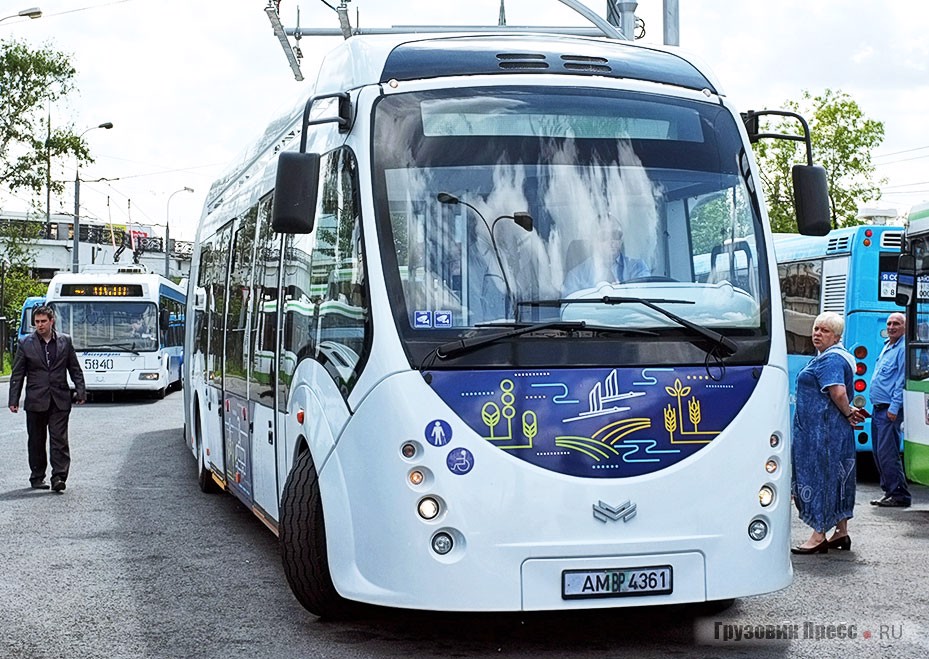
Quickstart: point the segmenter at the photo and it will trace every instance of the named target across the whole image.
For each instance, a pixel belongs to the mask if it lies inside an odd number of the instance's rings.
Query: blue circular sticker
[[[449,424],[443,420],[436,419],[427,424],[424,433],[425,439],[430,444],[439,447],[446,445],[451,441],[452,435],[452,430]]]
[[[450,471],[455,474],[462,475],[469,473],[474,465],[474,457],[470,451],[462,447],[458,447],[451,450],[448,454],[446,460],[447,466]]]

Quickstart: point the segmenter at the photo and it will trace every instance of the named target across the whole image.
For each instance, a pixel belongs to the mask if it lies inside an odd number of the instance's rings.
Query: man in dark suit
[[[76,402],[81,405],[86,399],[84,379],[70,336],[54,332],[54,312],[49,306],[40,306],[34,312],[35,332],[22,340],[14,358],[9,393],[9,410],[18,413],[20,396],[24,383],[26,388],[25,400],[31,487],[38,489],[50,489],[45,477],[49,454],[51,459],[51,489],[57,492],[64,491],[70,465],[68,437],[68,424],[71,407],[71,394],[67,380],[69,373],[76,389]],[[47,440],[51,451],[46,451]]]

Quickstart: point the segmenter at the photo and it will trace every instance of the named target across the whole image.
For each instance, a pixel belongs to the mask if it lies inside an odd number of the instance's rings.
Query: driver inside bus
[[[131,334],[134,337],[141,337],[147,332],[147,328],[142,318],[141,317],[137,317],[130,322]]]
[[[565,276],[562,288],[563,295],[568,295],[582,289],[590,288],[601,282],[614,282],[619,283],[631,280],[650,276],[650,269],[643,260],[627,256],[623,248],[623,232],[621,228],[615,227],[611,229],[608,244],[608,261],[604,262],[604,258],[596,252],[599,247],[592,247],[587,257],[569,269]]]

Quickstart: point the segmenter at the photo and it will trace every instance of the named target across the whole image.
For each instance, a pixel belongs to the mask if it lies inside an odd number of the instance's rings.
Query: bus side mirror
[[[897,271],[897,280],[895,302],[898,306],[906,307],[911,303],[914,291],[916,266],[915,257],[911,255],[904,254],[899,257]]]
[[[312,231],[314,224],[317,199],[320,167],[320,159],[318,154],[285,152],[280,154],[277,168],[271,219],[272,229],[279,233],[306,234]]]
[[[828,234],[831,228],[831,219],[827,180],[825,168],[815,165],[794,165],[792,169],[792,179],[794,191],[795,212],[799,231],[802,235],[824,236]]]
[[[170,309],[161,309],[159,319],[159,327],[161,331],[168,331],[170,324]]]
[[[194,311],[205,312],[206,310],[206,303],[207,299],[206,290],[202,287],[197,287],[195,291],[194,298]]]

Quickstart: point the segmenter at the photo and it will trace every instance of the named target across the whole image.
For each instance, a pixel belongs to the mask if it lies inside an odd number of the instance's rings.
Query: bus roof
[[[872,231],[871,238],[883,249],[899,250],[904,227],[893,225],[862,225],[835,229],[825,236],[806,236],[798,234],[773,234],[776,258],[779,263],[805,259],[820,256],[847,254],[851,252],[853,244],[865,238],[865,232]]]

